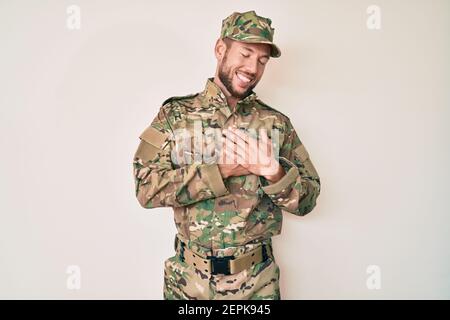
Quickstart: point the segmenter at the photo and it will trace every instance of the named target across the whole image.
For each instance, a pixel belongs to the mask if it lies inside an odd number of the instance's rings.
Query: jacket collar
[[[201,93],[204,98],[206,103],[203,104],[204,107],[208,107],[212,104],[220,108],[225,106],[228,107],[228,104],[225,96],[221,89],[213,82],[214,78],[208,78],[205,87],[204,91]],[[236,110],[241,104],[253,104],[253,103],[257,97],[256,93],[252,90],[249,95],[242,99],[238,101]]]

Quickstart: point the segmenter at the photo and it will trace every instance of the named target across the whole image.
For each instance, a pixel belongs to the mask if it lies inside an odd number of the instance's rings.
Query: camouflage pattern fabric
[[[167,300],[275,300],[281,299],[279,284],[280,272],[279,266],[276,264],[274,256],[271,253],[268,260],[259,263],[255,265],[250,269],[242,271],[238,273],[229,275],[210,275],[186,263],[181,261],[178,255],[168,258],[164,263],[164,280],[163,297]],[[231,247],[224,249],[215,249],[212,251],[208,251],[193,242],[184,240],[195,253],[207,256],[212,254],[220,257],[233,255],[237,257],[255,248],[262,243],[268,243],[271,247],[271,239],[267,239],[258,244],[247,244],[243,246]]]
[[[320,193],[320,180],[307,151],[294,129],[288,117],[263,103],[254,92],[238,102],[235,111],[230,110],[223,93],[210,77],[203,92],[182,97],[174,97],[165,101],[156,117],[140,136],[141,140],[133,161],[135,184],[135,195],[143,208],[174,207],[174,220],[179,236],[205,252],[245,246],[267,240],[281,233],[282,219],[282,211],[302,216],[312,211],[316,204],[316,200]],[[286,173],[278,182],[270,184],[262,177],[251,174],[243,176],[233,176],[222,179],[217,163],[206,163],[201,159],[185,165],[175,164],[172,160],[172,151],[177,148],[173,132],[181,128],[191,132],[199,123],[203,134],[210,128],[224,128],[235,126],[243,130],[260,129],[277,129],[279,133],[280,162]],[[216,278],[206,279],[195,271],[179,261],[176,256],[166,260],[166,297],[177,298],[227,298],[221,294],[217,293]],[[279,271],[273,260],[269,259],[269,263],[264,263],[247,271],[235,285],[225,291],[233,296],[247,298],[256,293],[255,297],[277,297],[278,283],[272,285],[269,295],[253,292],[247,293],[233,290],[241,288],[242,283],[252,283],[257,287],[263,283],[279,277]],[[209,288],[207,292],[200,289],[196,291],[191,286]],[[204,138],[204,148],[212,143]],[[199,143],[193,138],[192,145]]]
[[[281,57],[281,50],[273,43],[274,30],[271,26],[271,19],[258,16],[255,11],[248,11],[243,13],[235,12],[231,15],[222,21],[221,38],[227,37],[234,40],[252,43],[263,43],[270,44],[272,48],[271,55],[273,57]]]

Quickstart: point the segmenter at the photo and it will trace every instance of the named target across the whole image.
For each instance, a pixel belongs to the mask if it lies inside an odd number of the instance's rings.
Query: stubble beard
[[[227,66],[227,54],[225,54],[224,58],[220,67],[218,75],[220,80],[227,90],[231,95],[232,96],[239,99],[242,99],[249,95],[256,85],[256,83],[250,86],[247,90],[242,93],[238,92],[239,91],[234,90],[232,82],[233,76],[234,76],[232,72],[230,67]]]

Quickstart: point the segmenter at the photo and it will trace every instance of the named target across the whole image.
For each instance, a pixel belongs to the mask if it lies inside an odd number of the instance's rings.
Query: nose
[[[258,60],[253,58],[249,59],[247,59],[245,66],[244,71],[253,77],[255,77],[257,73],[258,69]]]

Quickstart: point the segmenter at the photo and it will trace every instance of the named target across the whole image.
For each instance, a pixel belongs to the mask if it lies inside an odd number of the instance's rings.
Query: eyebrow
[[[243,46],[243,49],[245,49],[253,53],[255,51],[251,48],[246,46]],[[262,57],[269,58],[270,56],[265,54],[260,57]]]

